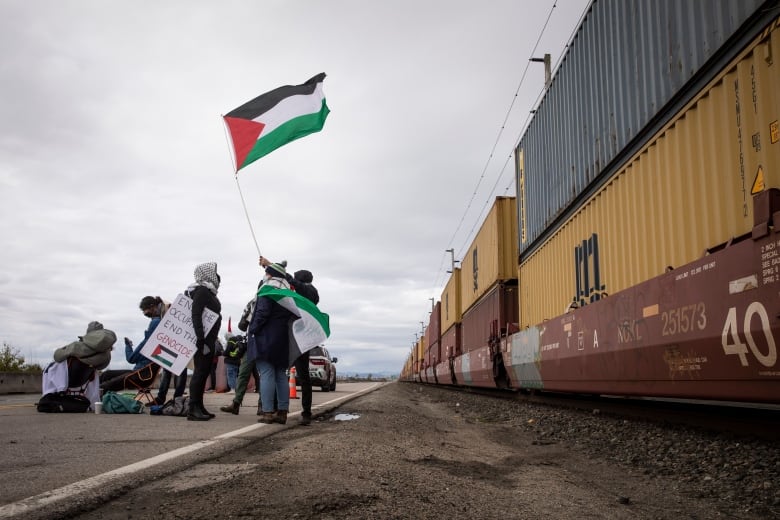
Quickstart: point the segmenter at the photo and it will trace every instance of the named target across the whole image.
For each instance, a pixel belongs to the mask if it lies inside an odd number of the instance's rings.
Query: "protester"
[[[145,317],[150,318],[150,323],[144,333],[144,337],[137,347],[133,348],[133,342],[128,338],[124,337],[126,361],[134,365],[132,369],[105,371],[101,376],[101,391],[120,391],[125,389],[125,377],[149,365],[153,362],[141,353],[148,339],[160,321],[166,305],[159,297],[145,296],[138,305]],[[144,384],[139,375],[135,382],[140,386]]]
[[[75,357],[80,361],[98,370],[102,370],[110,364],[111,356],[111,351],[116,340],[116,336],[114,332],[104,328],[100,322],[94,321],[88,324],[85,334],[78,337],[78,340],[55,350],[53,357],[55,362],[59,362],[66,361],[68,357]]]
[[[260,374],[260,388],[262,408],[262,415],[259,422],[268,424],[272,423],[285,424],[289,407],[289,388],[287,374],[289,355],[289,333],[288,322],[295,315],[267,296],[259,296],[256,301],[253,316],[248,329],[248,354],[256,359],[257,367]],[[290,285],[286,278],[286,262],[268,264],[264,285],[274,288],[290,290]],[[278,409],[274,412],[274,398],[278,399]]]
[[[191,317],[196,339],[196,349],[193,357],[194,369],[190,384],[190,406],[187,419],[191,421],[208,421],[216,416],[208,412],[203,405],[203,398],[206,382],[211,369],[212,360],[216,350],[216,344],[221,323],[221,316],[219,316],[210,331],[206,334],[202,317],[204,310],[208,309],[220,315],[221,303],[217,297],[217,293],[220,283],[220,279],[215,261],[197,265],[194,272],[195,283],[189,286],[186,293],[192,300],[192,313]]]
[[[79,336],[77,340],[55,350],[53,357],[54,361],[47,366],[42,375],[42,385],[43,395],[66,392],[72,387],[78,387],[78,391],[88,399],[91,409],[93,403],[100,400],[100,390],[98,378],[94,376],[96,370],[102,369],[109,365],[111,358],[111,352],[117,337],[113,331],[104,328],[100,322],[94,321],[89,323],[83,336]],[[76,358],[81,364],[70,367],[69,358]]]
[[[228,389],[228,393],[235,393],[237,377],[242,360],[246,352],[247,345],[245,336],[235,334],[228,332],[226,338],[226,345],[223,357],[225,366]]]
[[[312,387],[309,370],[310,350],[308,350],[297,358],[294,364],[296,373],[297,381],[301,386],[302,412],[300,418],[300,425],[309,425],[311,421],[312,393]],[[295,272],[293,277],[290,282],[295,292],[303,296],[316,305],[319,303],[319,295],[316,287],[312,284],[313,280],[313,276],[311,272],[307,270],[300,270]],[[292,334],[290,340],[294,341]]]
[[[160,378],[158,393],[155,399],[155,403],[162,406],[167,400],[167,393],[170,386],[170,382],[172,377],[174,378],[174,398],[182,396],[186,392],[187,370],[185,367],[181,374],[177,376],[167,369],[164,369]],[[170,307],[171,303],[165,302],[160,296],[145,296],[141,301],[139,306],[146,316],[151,318],[149,330],[154,331],[161,321],[163,317]]]
[[[262,411],[260,389],[260,378],[255,359],[247,351],[241,360],[238,371],[235,390],[235,395],[230,405],[219,407],[222,412],[238,415],[246,392],[250,375],[254,376],[258,394],[257,414],[262,416]],[[239,330],[243,332],[247,332],[254,311],[256,298],[253,298],[246,306],[238,325]],[[262,281],[258,286],[258,290],[262,285]]]

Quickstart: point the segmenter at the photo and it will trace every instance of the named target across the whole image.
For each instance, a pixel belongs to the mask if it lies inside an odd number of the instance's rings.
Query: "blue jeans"
[[[236,390],[236,383],[239,370],[239,365],[237,365],[226,363],[225,366],[226,370],[226,374],[228,387],[232,390]]]
[[[187,369],[185,368],[180,376],[174,376],[171,371],[163,370],[160,379],[160,384],[157,397],[158,404],[164,404],[167,398],[167,395],[172,375],[175,379],[175,383],[174,398],[184,395],[186,390],[187,376]]]
[[[257,367],[260,374],[260,383],[262,410],[266,414],[274,411],[274,396],[278,401],[278,410],[289,411],[289,397],[290,391],[286,368],[277,368],[267,362],[257,360]]]

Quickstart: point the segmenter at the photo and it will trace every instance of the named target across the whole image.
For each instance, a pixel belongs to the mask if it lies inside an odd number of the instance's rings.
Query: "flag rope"
[[[252,237],[258,253],[258,256],[262,256],[248,212],[238,178],[238,170],[236,169],[236,165],[233,154],[229,153],[235,172],[234,176],[239,194]],[[224,131],[226,136],[226,141],[228,145],[229,152],[232,151],[231,140],[230,142],[228,129],[223,116],[222,118]]]

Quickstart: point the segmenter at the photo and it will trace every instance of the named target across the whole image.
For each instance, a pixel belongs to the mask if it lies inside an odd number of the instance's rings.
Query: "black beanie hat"
[[[299,270],[294,273],[294,280],[304,283],[313,283],[313,275],[310,271],[306,270]]]

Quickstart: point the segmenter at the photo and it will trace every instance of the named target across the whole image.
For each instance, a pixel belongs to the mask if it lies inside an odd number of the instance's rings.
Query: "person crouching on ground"
[[[197,265],[194,272],[195,283],[189,286],[186,293],[192,300],[192,322],[196,337],[196,350],[193,357],[194,369],[190,384],[190,406],[187,419],[193,421],[206,421],[216,417],[205,409],[203,402],[203,398],[206,382],[211,370],[212,360],[216,350],[216,343],[221,323],[220,315],[209,332],[205,334],[202,317],[204,309],[208,308],[219,315],[221,311],[221,303],[217,297],[217,293],[220,283],[220,277],[217,272],[217,264],[213,262]]]
[[[260,376],[260,388],[262,408],[262,414],[258,422],[269,424],[274,423],[285,424],[289,407],[289,385],[287,375],[289,356],[289,345],[288,322],[295,315],[267,296],[259,296],[256,301],[253,317],[248,329],[248,354],[255,359]],[[290,285],[286,278],[286,262],[270,264],[266,269],[266,277],[264,286],[290,290]],[[278,399],[278,410],[274,411],[274,398]]]

